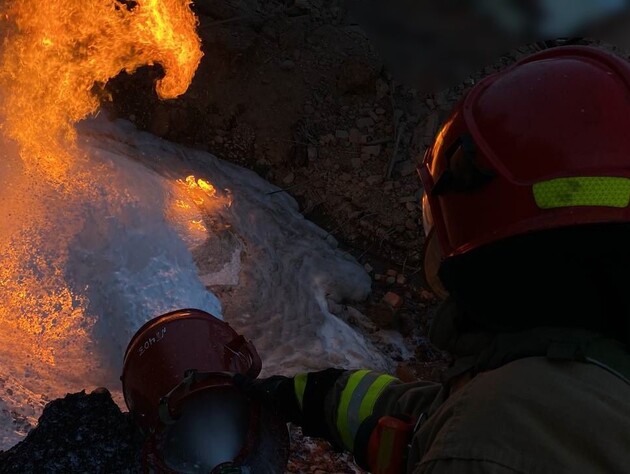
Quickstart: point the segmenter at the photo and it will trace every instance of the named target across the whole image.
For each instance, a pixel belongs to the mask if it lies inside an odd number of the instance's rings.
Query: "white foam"
[[[175,308],[198,307],[227,320],[235,329],[253,341],[263,360],[263,375],[317,369],[334,365],[348,368],[369,367],[387,370],[391,365],[369,342],[334,314],[329,301],[339,304],[365,299],[370,290],[370,279],[361,266],[336,246],[335,240],[300,214],[296,202],[285,193],[268,194],[278,189],[252,172],[202,152],[191,150],[140,132],[126,121],[110,122],[102,117],[80,124],[79,144],[89,158],[77,164],[77,176],[89,170],[91,192],[62,195],[44,185],[34,185],[22,172],[14,151],[7,148],[0,169],[0,206],[13,228],[0,225],[0,244],[11,247],[0,263],[10,262],[12,254],[30,255],[22,265],[43,287],[38,289],[42,296],[68,290],[69,303],[45,314],[36,307],[13,308],[2,317],[22,321],[21,326],[0,325],[0,449],[6,449],[19,441],[36,421],[46,400],[101,385],[108,387],[124,410],[119,381],[124,350],[133,333],[150,318]],[[191,195],[179,181],[190,173],[215,185],[220,199]],[[18,274],[0,290],[6,301],[21,287]],[[204,198],[202,205],[180,206]]]

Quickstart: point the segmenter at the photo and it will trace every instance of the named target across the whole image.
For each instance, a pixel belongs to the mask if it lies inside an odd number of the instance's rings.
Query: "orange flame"
[[[211,198],[216,196],[216,190],[213,185],[206,181],[202,179],[195,179],[194,175],[190,175],[185,178],[185,184],[189,190],[200,190],[209,197]],[[179,184],[184,184],[183,180],[179,180]],[[203,203],[202,199],[200,204]]]
[[[76,135],[73,124],[95,113],[99,105],[97,90],[122,71],[133,72],[140,66],[158,63],[163,66],[165,75],[156,85],[157,94],[164,99],[177,97],[186,91],[191,82],[202,56],[199,38],[196,33],[197,20],[190,8],[191,0],[137,0],[129,7],[120,0],[86,0],[79,2],[71,0],[9,0],[4,2],[2,15],[5,24],[0,24],[5,40],[0,66],[0,87],[6,135],[20,143],[22,158],[34,168],[43,169],[49,177],[62,178],[73,151],[68,149]]]
[[[216,188],[206,180],[190,175],[183,179],[178,179],[177,182],[186,192],[188,198],[195,204],[194,208],[183,199],[176,199],[174,205],[181,216],[188,219],[189,223],[189,230],[192,232],[199,232],[204,233],[208,231],[203,219],[199,219],[196,211],[203,210],[203,214],[207,214],[221,206],[226,207],[230,207],[232,203],[232,199],[228,190],[225,190],[224,195],[219,195]]]
[[[5,136],[17,142],[26,172],[20,182],[33,195],[21,196],[0,225],[0,245],[5,249],[0,261],[0,321],[5,329],[0,334],[0,346],[22,343],[29,348],[21,350],[55,366],[55,352],[52,342],[61,340],[69,334],[82,335],[90,328],[83,315],[88,302],[67,286],[64,273],[65,263],[68,257],[65,251],[40,257],[41,249],[46,248],[51,218],[45,202],[40,202],[38,193],[49,181],[61,188],[72,188],[88,200],[90,178],[72,171],[74,162],[82,157],[75,145],[76,134],[74,124],[98,112],[99,92],[109,80],[123,71],[131,73],[143,65],[162,64],[165,76],[156,83],[157,94],[164,99],[173,98],[184,93],[190,85],[202,56],[199,38],[196,33],[197,20],[190,8],[191,0],[49,0],[0,0],[0,128]],[[68,222],[55,241],[70,240],[82,222]],[[25,334],[13,338],[12,328]],[[11,216],[29,216],[28,220]]]

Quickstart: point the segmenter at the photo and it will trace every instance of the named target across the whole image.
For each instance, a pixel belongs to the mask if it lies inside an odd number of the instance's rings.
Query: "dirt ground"
[[[437,302],[422,278],[423,231],[420,201],[422,189],[416,171],[426,148],[451,109],[467,88],[483,77],[544,46],[539,44],[525,46],[498,59],[455,87],[424,95],[392,77],[374,46],[337,0],[269,0],[210,0],[194,3],[205,56],[186,95],[168,102],[160,101],[153,90],[153,81],[161,75],[160,67],[144,68],[131,75],[122,74],[107,86],[113,100],[105,106],[110,113],[134,122],[137,126],[164,138],[202,150],[255,171],[296,199],[303,214],[336,237],[341,248],[353,255],[373,277],[373,294],[356,308],[370,317],[373,324],[359,328],[378,343],[377,332],[382,328],[397,328],[405,337],[416,357],[400,361],[396,375],[405,380],[421,378],[437,380],[447,361],[446,355],[432,347],[425,337],[431,313]],[[349,456],[332,451],[327,443],[303,438],[297,429],[292,433],[295,448],[287,472],[359,472]]]

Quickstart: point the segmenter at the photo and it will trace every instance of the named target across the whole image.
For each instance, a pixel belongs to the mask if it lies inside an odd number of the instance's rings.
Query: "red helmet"
[[[225,322],[204,311],[196,309],[182,309],[161,315],[147,322],[138,330],[129,343],[125,353],[121,378],[125,402],[133,419],[146,434],[143,457],[145,471],[166,474],[190,472],[259,472],[263,474],[281,472],[288,460],[289,437],[286,424],[256,400],[251,400],[239,391],[232,381],[232,374],[239,373],[254,378],[260,374],[261,360],[254,346]]]
[[[479,82],[461,100],[440,130],[433,144],[426,152],[419,174],[424,187],[423,214],[425,229],[425,272],[427,280],[438,294],[446,294],[437,277],[441,261],[512,236],[573,225],[630,221],[630,63],[612,53],[591,46],[562,46],[538,52]]]

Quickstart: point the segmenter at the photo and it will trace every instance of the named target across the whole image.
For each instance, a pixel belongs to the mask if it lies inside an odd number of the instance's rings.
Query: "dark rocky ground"
[[[358,328],[375,341],[381,328],[399,329],[415,356],[400,362],[396,374],[405,381],[422,377],[437,380],[448,359],[426,341],[427,326],[436,301],[424,282],[421,270],[423,238],[420,199],[421,188],[415,170],[428,144],[453,105],[475,81],[546,45],[530,44],[510,52],[453,87],[429,93],[419,91],[393,78],[376,48],[338,0],[209,0],[195,3],[205,55],[191,87],[183,97],[167,102],[158,100],[151,85],[161,72],[159,67],[141,69],[131,76],[122,73],[106,87],[113,100],[102,105],[109,114],[131,120],[140,128],[167,139],[209,152],[255,171],[296,198],[304,215],[327,230],[373,275],[373,295],[356,307],[371,319]],[[0,456],[0,473],[114,473],[141,472],[139,456],[142,437],[126,413],[122,413],[105,390],[99,393],[77,393],[49,403],[35,429],[20,443]],[[304,438],[296,428],[292,430],[292,452],[286,472],[299,473],[361,472],[347,455],[335,452],[323,441]]]

